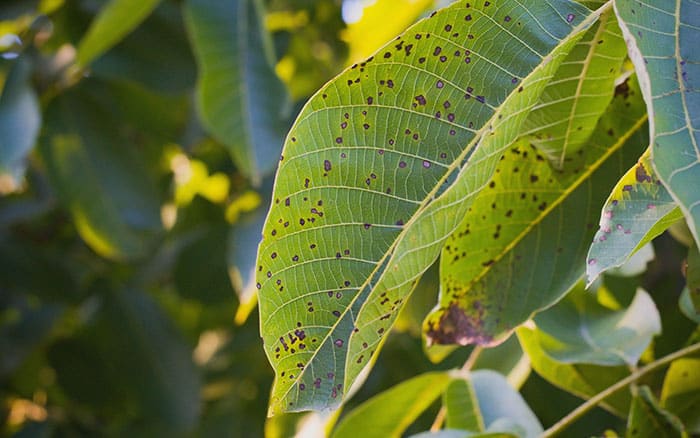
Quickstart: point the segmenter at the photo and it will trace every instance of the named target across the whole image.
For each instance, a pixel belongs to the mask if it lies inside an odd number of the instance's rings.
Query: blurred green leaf
[[[458,429],[479,432],[483,431],[485,427],[484,422],[479,409],[479,404],[469,379],[455,379],[451,381],[443,395],[443,405],[446,409],[446,427],[449,429]]]
[[[700,76],[700,51],[696,50],[700,42],[700,26],[697,17],[700,17],[700,4],[691,0],[681,0],[674,2],[662,0],[615,0],[615,9],[625,38],[629,41],[628,50],[642,87],[650,116],[654,121],[650,125],[652,141],[652,160],[656,173],[678,203],[686,218],[697,244],[700,245],[700,193],[695,188],[700,177],[700,150],[698,132],[700,116],[700,88],[697,81]]]
[[[638,392],[634,397],[628,421],[626,435],[627,438],[638,437],[645,438],[686,437],[688,436],[679,420],[660,407],[654,397],[650,389],[646,386],[638,387]]]
[[[538,104],[534,107],[523,126],[523,133],[556,168],[562,169],[575,153],[585,146],[596,127],[598,121],[612,100],[615,89],[615,84],[627,53],[625,43],[623,39],[613,11],[609,10],[602,14],[599,20],[584,36],[573,49],[545,89]]]
[[[160,196],[143,158],[126,132],[112,129],[116,114],[87,91],[91,87],[85,83],[81,89],[76,89],[57,98],[50,104],[45,116],[46,126],[40,145],[40,151],[52,181],[60,195],[64,205],[71,213],[81,237],[100,255],[117,260],[132,259],[144,256],[157,238],[162,226],[160,216]]]
[[[585,268],[587,248],[593,236],[593,224],[598,221],[598,212],[608,190],[620,178],[620,164],[631,166],[648,143],[646,135],[646,115],[641,95],[632,82],[628,92],[617,96],[600,120],[586,148],[580,150],[562,170],[557,170],[531,145],[522,140],[514,144],[499,162],[494,176],[463,218],[462,223],[446,242],[441,255],[441,291],[439,307],[427,317],[424,326],[429,338],[435,343],[494,344],[506,338],[513,329],[537,312],[553,304],[579,281]],[[618,136],[609,136],[610,129],[616,132]]]
[[[196,77],[196,66],[185,29],[180,7],[173,2],[162,2],[147,19],[115,46],[97,59],[91,66],[92,74],[104,78],[135,81],[142,84],[153,90],[174,93],[190,92],[194,86]],[[152,113],[152,118],[163,113]]]
[[[688,251],[686,275],[687,285],[686,300],[690,306],[686,306],[688,313],[693,314],[700,314],[700,253],[697,245],[692,245]]]
[[[478,370],[471,373],[469,379],[476,395],[485,426],[487,431],[519,432],[518,436],[526,438],[538,438],[544,430],[539,421],[520,394],[508,384],[507,380],[500,374],[490,370]]]
[[[140,24],[153,10],[161,0],[110,0],[100,11],[78,46],[77,63],[81,66],[85,67],[116,44],[127,34]]]
[[[652,149],[647,149],[637,163],[618,182],[603,207],[599,223],[600,227],[589,250],[587,260],[596,262],[587,264],[586,273],[590,285],[600,274],[613,267],[621,266],[637,251],[668,228],[672,224],[683,217],[674,200],[657,178],[652,167],[650,153]]]
[[[485,348],[481,351],[473,365],[472,369],[476,370],[481,369],[488,369],[499,372],[501,375],[505,376],[509,384],[513,387],[519,389],[527,379],[530,373],[530,369],[529,358],[524,353],[520,345],[516,336],[512,335],[504,342],[495,347]]]
[[[442,394],[452,378],[447,373],[433,372],[417,376],[387,390],[367,401],[343,417],[333,433],[332,438],[354,437],[359,433],[368,438],[373,437],[381,438],[398,436],[426,409]]]
[[[516,332],[524,351],[530,359],[532,367],[538,374],[552,384],[584,399],[593,396],[623,378],[628,376],[630,372],[626,366],[612,367],[605,367],[594,365],[561,363],[556,361],[545,353],[540,344],[538,330],[522,326]],[[630,394],[621,390],[608,398],[600,405],[611,412],[622,417],[626,417],[630,402]]]
[[[564,299],[548,310],[536,316],[534,321],[537,326],[539,343],[544,353],[556,361],[563,363],[583,363],[606,366],[635,365],[655,335],[661,334],[661,323],[659,314],[653,301],[646,291],[639,289],[629,306],[617,311],[605,307],[598,302],[596,294],[585,290],[581,282]]]
[[[682,313],[687,317],[696,323],[700,324],[700,309],[695,306],[693,302],[691,296],[690,291],[686,286],[683,290],[679,299],[679,307]]]
[[[454,231],[473,199],[494,173],[501,155],[517,135],[518,128],[548,80],[579,37],[597,17],[575,2],[558,1],[545,4],[538,2],[510,4],[508,10],[475,3],[469,12],[457,3],[420,22],[368,60],[349,69],[321,89],[306,105],[289,135],[277,176],[272,205],[258,253],[259,304],[265,349],[278,375],[272,392],[271,413],[337,407],[343,394],[330,395],[334,387],[349,388],[374,356],[420,276],[437,258],[444,240]],[[474,32],[470,48],[480,56],[466,55],[454,34]],[[299,386],[310,387],[318,377],[326,375],[319,391],[300,391]],[[502,32],[503,38],[491,39],[488,32],[512,27],[518,35]],[[286,342],[299,339],[295,331],[304,335],[304,352]],[[509,14],[523,18],[520,27],[503,19]],[[478,83],[467,71],[480,72]],[[297,372],[298,362],[306,368]]]
[[[687,429],[689,433],[697,434],[700,433],[700,391],[700,358],[682,358],[673,362],[666,373],[661,394],[661,406],[679,417]]]
[[[200,118],[211,134],[219,141],[226,145],[240,171],[248,176],[258,186],[264,177],[273,171],[278,162],[285,131],[287,127],[285,111],[288,105],[285,89],[272,68],[271,43],[262,22],[262,2],[257,0],[188,0],[185,4],[185,13],[187,26],[199,65],[199,76],[197,91]]]
[[[35,144],[41,124],[41,116],[38,99],[31,82],[32,64],[26,57],[21,56],[14,63],[5,81],[0,98],[0,194],[4,194],[18,188],[24,176],[27,156]]]

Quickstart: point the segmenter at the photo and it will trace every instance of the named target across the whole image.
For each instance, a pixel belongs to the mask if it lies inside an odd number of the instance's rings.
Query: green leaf
[[[473,431],[483,431],[485,427],[479,408],[478,402],[470,381],[467,379],[454,379],[449,385],[443,395],[443,406],[445,406],[447,414],[446,421],[446,425],[448,429],[457,429]]]
[[[653,123],[649,123],[652,140],[652,161],[657,174],[681,208],[698,245],[700,244],[700,191],[696,190],[700,177],[700,80],[700,52],[696,49],[700,44],[700,4],[692,0],[678,0],[674,2],[663,0],[615,0],[614,5],[624,35],[628,43],[630,56],[637,72]]]
[[[687,285],[685,295],[686,296],[685,300],[687,303],[685,307],[687,311],[686,314],[695,315],[700,314],[700,253],[697,246],[693,245],[688,251],[686,275]]]
[[[365,438],[378,437],[376,438],[399,436],[406,428],[442,394],[452,378],[446,372],[433,372],[424,374],[403,382],[383,392],[360,405],[343,418],[333,432],[332,438],[355,437],[359,432]]]
[[[530,373],[530,366],[528,357],[525,355],[518,341],[516,336],[513,335],[504,342],[495,347],[483,349],[474,363],[472,369],[488,369],[496,371],[505,376],[509,384],[513,387],[519,389],[525,382]]]
[[[700,324],[700,308],[696,307],[693,302],[691,296],[690,290],[686,286],[683,290],[679,299],[679,307],[682,313],[687,317],[696,323]]]
[[[444,429],[436,432],[429,431],[412,435],[408,438],[515,438],[519,435],[510,433],[498,432],[492,432],[476,433],[463,430],[448,429]]]
[[[113,106],[105,105],[106,94],[99,92],[99,83],[84,83],[79,89],[75,89],[55,99],[48,107],[45,115],[46,125],[40,144],[40,152],[46,164],[50,178],[66,208],[70,211],[78,231],[87,244],[102,256],[118,260],[139,258],[145,255],[155,242],[162,227],[160,216],[160,197],[155,188],[155,184],[144,162],[143,149],[124,131],[119,132],[114,129],[115,120],[123,120]]]
[[[511,432],[514,427],[522,432],[518,436],[529,438],[535,438],[541,436],[543,429],[539,421],[520,394],[510,386],[503,376],[493,371],[487,370],[480,370],[470,373],[470,380],[478,401],[483,420],[487,431],[498,431],[502,428],[506,432]]]
[[[530,359],[532,368],[543,378],[554,385],[582,398],[587,399],[629,375],[629,370],[626,366],[614,367],[605,367],[593,365],[575,364],[569,364],[558,362],[546,354],[540,343],[540,331],[534,328],[520,327],[516,331],[523,349]],[[626,418],[630,403],[630,396],[628,392],[620,391],[605,399],[600,405],[613,413]]]
[[[556,170],[533,147],[522,140],[507,151],[487,189],[479,195],[456,232],[446,241],[441,258],[441,273],[442,283],[439,307],[426,318],[424,328],[431,342],[442,344],[448,343],[493,345],[505,339],[513,329],[539,311],[553,304],[579,281],[585,268],[586,252],[593,235],[593,224],[598,221],[598,212],[609,189],[620,177],[622,169],[632,165],[648,143],[646,136],[646,115],[641,97],[631,84],[627,93],[618,95],[601,119],[586,148],[580,150],[562,170]]]
[[[626,47],[612,10],[608,10],[575,46],[545,89],[539,102],[533,109],[523,126],[524,134],[556,168],[561,169],[574,153],[584,147],[613,97],[615,89],[615,83],[627,53]]]
[[[595,294],[585,290],[582,282],[563,299],[551,308],[537,316],[534,320],[537,326],[540,346],[546,355],[559,362],[566,363],[583,363],[607,366],[629,365],[634,367],[654,336],[661,333],[661,323],[660,316],[652,299],[644,290],[638,289],[634,298],[628,307],[617,311],[604,307],[599,303]]]
[[[0,195],[17,189],[21,183],[25,172],[27,156],[35,144],[41,124],[41,116],[38,99],[31,83],[32,65],[25,57],[20,57],[14,63],[5,81],[0,98]]]
[[[700,433],[700,417],[697,412],[700,412],[700,358],[682,358],[673,362],[666,374],[661,395],[661,406],[679,417],[683,422],[689,433]]]
[[[686,437],[688,436],[679,420],[674,416],[659,407],[650,389],[646,386],[643,386],[638,389],[638,394],[634,397],[627,426],[626,437],[629,438],[647,437],[651,438],[674,437]]]
[[[588,262],[586,269],[588,284],[592,283],[600,274],[611,268],[621,266],[637,251],[668,228],[673,223],[683,217],[674,200],[655,175],[650,161],[650,149],[648,149],[639,160],[619,181],[608,198],[601,212],[600,227],[594,238],[587,257]]]
[[[597,15],[575,3],[559,0],[546,3],[530,1],[499,7],[488,4],[457,3],[416,24],[370,59],[345,71],[310,99],[290,132],[276,181],[272,204],[257,257],[261,324],[266,352],[277,373],[271,399],[271,413],[290,410],[333,408],[340,403],[342,393],[331,391],[350,387],[377,352],[402,306],[423,271],[435,261],[446,237],[455,229],[476,194],[487,184],[503,151],[513,141],[524,118],[560,62]]]
[[[283,134],[288,126],[284,112],[287,106],[286,90],[274,71],[272,65],[271,45],[262,21],[261,1],[255,0],[188,0],[185,4],[186,22],[199,66],[199,78],[197,86],[198,107],[200,118],[209,132],[219,141],[226,146],[240,171],[250,177],[254,184],[260,184],[263,177],[274,169],[278,161],[283,139]]]
[[[76,63],[81,66],[85,67],[112,47],[148,17],[161,0],[111,0],[102,8],[78,46]]]

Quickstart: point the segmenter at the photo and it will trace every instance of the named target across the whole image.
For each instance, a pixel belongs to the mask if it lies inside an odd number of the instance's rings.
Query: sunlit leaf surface
[[[666,374],[660,400],[663,407],[678,416],[683,422],[690,433],[700,433],[700,399],[700,358],[684,358],[674,361],[669,368]]]
[[[696,189],[700,174],[700,49],[700,3],[694,0],[615,0],[614,6],[643,90],[651,119],[652,153],[653,163],[659,177],[679,204],[687,220],[696,242],[700,243],[700,191]]]
[[[426,318],[425,329],[432,343],[493,344],[505,339],[512,329],[528,319],[534,313],[552,304],[577,283],[584,272],[587,252],[607,191],[636,160],[648,143],[646,133],[646,115],[640,93],[631,85],[616,97],[600,121],[587,146],[576,153],[563,169],[557,170],[533,147],[523,140],[509,149],[499,163],[494,177],[467,212],[458,230],[446,241],[441,258],[441,293],[439,307]]]
[[[418,23],[364,62],[350,68],[319,91],[305,106],[287,138],[258,258],[261,323],[266,352],[277,373],[271,399],[271,413],[290,410],[335,408],[348,388],[373,357],[418,278],[435,260],[446,237],[455,229],[477,192],[488,183],[504,150],[515,139],[523,119],[562,60],[596,16],[577,3],[556,0],[523,2],[501,7],[488,3],[459,2]]]

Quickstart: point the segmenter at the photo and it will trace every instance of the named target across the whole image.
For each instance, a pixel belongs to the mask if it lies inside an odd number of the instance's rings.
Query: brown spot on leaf
[[[452,303],[442,314],[437,324],[429,323],[427,334],[428,345],[437,344],[443,345],[450,344],[468,345],[470,344],[487,345],[493,342],[493,338],[483,332],[483,307],[479,305],[477,311],[477,315],[468,315],[461,309],[457,303]]]

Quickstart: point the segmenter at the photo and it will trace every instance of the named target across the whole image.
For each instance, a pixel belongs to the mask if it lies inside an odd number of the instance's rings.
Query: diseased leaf
[[[605,194],[625,170],[634,163],[647,144],[644,106],[640,95],[631,83],[628,93],[617,96],[601,119],[586,148],[580,150],[562,170],[556,170],[530,145],[521,140],[508,150],[499,164],[494,177],[465,215],[460,226],[445,243],[441,257],[441,291],[439,307],[426,318],[424,328],[431,342],[493,345],[505,339],[515,327],[530,318],[532,314],[553,304],[579,281],[585,268],[585,257]]]
[[[81,66],[86,67],[94,60],[112,47],[148,17],[161,0],[110,0],[100,11],[78,46],[76,62]]]
[[[249,177],[258,186],[265,175],[272,172],[278,162],[284,133],[288,126],[284,112],[287,105],[286,89],[274,72],[272,65],[271,43],[262,22],[262,3],[258,0],[187,0],[185,4],[186,23],[193,45],[199,68],[197,91],[198,108],[201,120],[211,135],[226,146],[240,171]]]
[[[513,141],[524,118],[560,62],[597,16],[574,2],[555,0],[547,2],[528,1],[496,8],[490,3],[458,2],[415,25],[368,60],[350,68],[318,92],[304,107],[286,142],[270,210],[258,256],[258,276],[261,323],[266,352],[277,373],[269,412],[332,408],[340,404],[342,393],[375,356],[406,298],[421,275],[436,259],[445,238],[455,229],[476,194],[487,184],[504,150]]]
[[[540,346],[546,354],[556,361],[564,363],[585,363],[605,366],[636,365],[640,357],[651,341],[652,337],[661,333],[661,323],[660,316],[653,301],[646,291],[638,289],[634,298],[627,308],[615,311],[605,307],[599,303],[595,294],[585,290],[581,282],[564,299],[548,310],[536,316],[534,321],[537,326]]]
[[[599,229],[588,252],[586,272],[588,284],[592,283],[600,274],[611,268],[621,266],[637,251],[668,228],[671,224],[683,217],[675,202],[656,176],[651,165],[649,148],[639,160],[619,181],[608,198],[602,210]]]
[[[651,118],[650,133],[652,140],[652,161],[657,174],[681,208],[698,245],[700,245],[700,193],[696,188],[700,177],[700,53],[697,49],[700,44],[700,3],[693,0],[614,0],[614,7],[629,48],[629,53],[639,78]]]
[[[448,386],[443,396],[443,405],[446,409],[446,427],[449,429],[458,429],[479,432],[483,431],[485,427],[479,408],[478,402],[470,381],[467,379],[454,379]]]
[[[360,431],[363,437],[369,438],[374,437],[378,438],[399,436],[426,409],[441,395],[451,380],[449,374],[442,372],[433,372],[424,374],[403,382],[383,392],[360,405],[343,418],[333,432],[332,438],[355,438]]]
[[[97,102],[90,92],[100,88],[98,83],[84,83],[80,89],[75,89],[55,99],[49,106],[45,114],[46,125],[40,144],[40,153],[47,166],[48,173],[65,207],[70,211],[78,231],[87,244],[102,256],[119,260],[138,258],[144,256],[155,242],[162,228],[160,216],[160,197],[144,162],[143,153],[124,132],[116,132],[113,127],[114,120],[119,114],[107,110],[102,101]],[[103,100],[107,94],[101,94]]]
[[[543,429],[539,421],[520,394],[510,386],[503,376],[493,371],[487,370],[479,370],[470,373],[470,380],[478,401],[481,414],[487,431],[499,432],[497,431],[511,432],[515,429],[521,431],[518,436],[526,438],[536,438],[541,436]]]
[[[519,327],[516,331],[523,349],[530,359],[532,368],[543,378],[554,385],[582,398],[589,398],[629,375],[629,370],[626,366],[612,367],[604,367],[595,365],[575,364],[569,364],[558,362],[546,354],[539,341],[540,331],[535,328]],[[625,418],[629,409],[630,401],[629,391],[618,391],[603,401],[600,406],[619,416]]]
[[[686,437],[688,436],[684,429],[683,425],[677,418],[660,407],[654,397],[648,386],[643,386],[638,389],[638,394],[634,397],[627,425],[627,430],[625,436],[628,438],[645,438]]]
[[[12,191],[19,186],[23,178],[26,167],[26,158],[36,142],[41,123],[41,116],[38,99],[31,83],[32,65],[26,57],[18,57],[5,80],[0,99],[0,195]]]
[[[682,358],[673,362],[669,368],[666,374],[660,399],[662,407],[678,416],[689,432],[695,434],[700,433],[700,392],[700,358]]]
[[[615,90],[615,83],[627,53],[626,47],[612,10],[608,10],[575,46],[545,89],[538,103],[529,115],[523,127],[523,131],[530,141],[556,168],[561,169],[574,153],[584,147],[594,130],[599,119],[603,114],[611,101]]]

